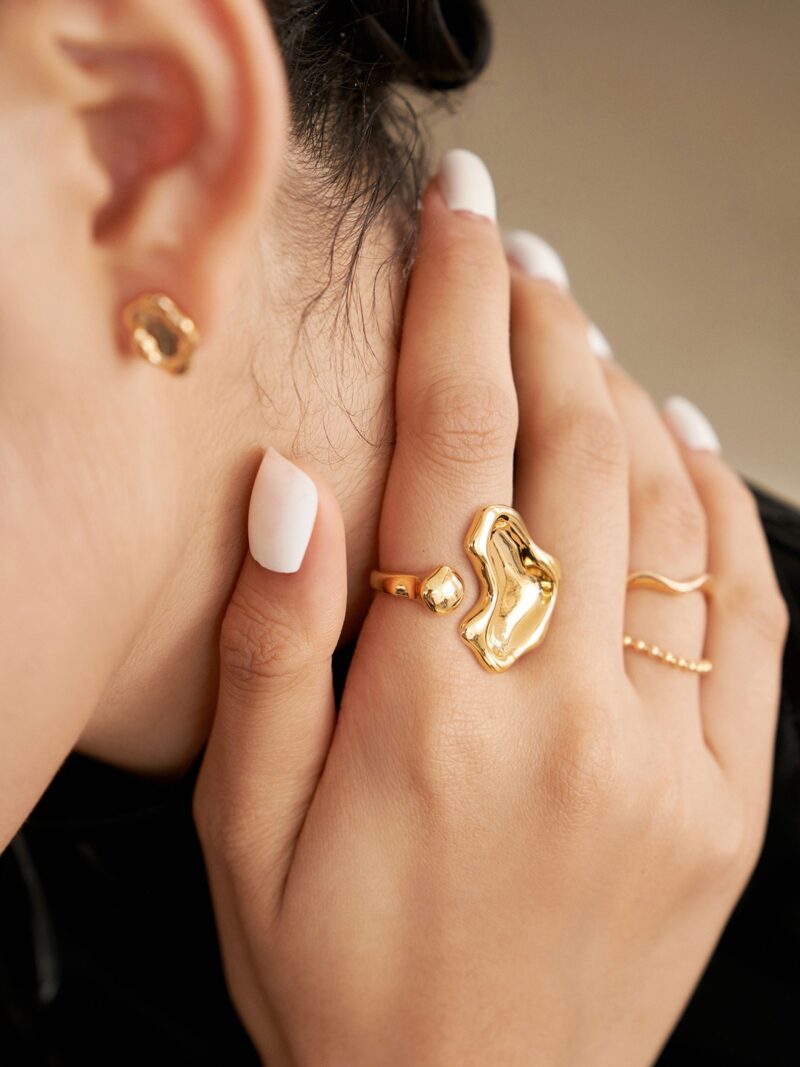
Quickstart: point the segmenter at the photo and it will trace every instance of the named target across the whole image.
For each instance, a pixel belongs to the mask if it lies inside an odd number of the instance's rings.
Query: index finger
[[[396,390],[397,441],[386,487],[380,529],[381,566],[392,571],[426,574],[443,562],[455,567],[464,578],[468,599],[478,588],[465,559],[464,538],[478,509],[488,504],[510,504],[513,490],[513,455],[517,424],[517,404],[510,360],[508,267],[496,221],[494,191],[486,166],[470,152],[449,152],[423,201],[418,253],[409,284],[400,351]]]

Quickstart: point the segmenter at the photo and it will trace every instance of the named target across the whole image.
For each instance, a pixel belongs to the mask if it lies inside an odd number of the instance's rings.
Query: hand
[[[509,268],[493,221],[447,208],[440,182],[425,195],[420,246],[408,294],[397,384],[397,442],[381,515],[381,565],[416,574],[451,561],[466,579],[465,610],[479,592],[463,554],[463,537],[479,506],[513,501],[539,544],[560,559],[565,579],[544,644],[500,676],[484,672],[457,635],[457,620],[378,594],[364,623],[337,720],[329,667],[345,605],[345,551],[338,509],[323,485],[309,549],[297,574],[270,573],[248,557],[224,623],[219,705],[196,796],[196,816],[215,902],[228,982],[243,1020],[269,1067],[292,1065],[647,1065],[669,1035],[757,858],[765,825],[785,616],[750,493],[714,452],[693,452],[677,443],[639,386],[589,350],[586,320],[566,292]],[[714,573],[714,595],[671,598],[650,591],[626,592],[626,574],[646,568],[684,579],[707,569]],[[705,649],[715,668],[704,679],[622,649],[625,630],[695,658]],[[253,507],[279,508],[264,478]]]

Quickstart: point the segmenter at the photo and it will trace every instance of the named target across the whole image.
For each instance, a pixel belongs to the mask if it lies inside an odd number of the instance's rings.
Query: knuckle
[[[192,798],[192,816],[201,844],[205,847],[206,841],[211,843],[214,836],[213,820],[212,816],[213,806],[212,798],[203,784],[202,772]]]
[[[612,413],[601,409],[568,405],[555,412],[545,427],[540,447],[556,465],[568,475],[581,475],[604,482],[618,482],[627,478],[628,452],[623,427]]]
[[[558,337],[564,333],[571,338],[576,335],[584,337],[586,329],[586,319],[578,306],[569,293],[551,284],[543,285],[539,279],[525,278],[520,284],[518,291],[522,298],[514,301],[514,312],[521,329],[534,341],[545,336]]]
[[[232,598],[221,629],[220,640],[221,665],[227,680],[237,686],[246,689],[261,681],[276,681],[297,673],[298,666],[314,660],[314,649],[308,635],[296,617],[289,617],[271,604],[266,605],[237,588]]]
[[[228,815],[226,805],[222,803],[214,790],[205,785],[205,776],[201,773],[192,800],[192,811],[194,824],[203,850],[208,854],[220,857],[226,855],[231,840],[230,825],[231,820]]]
[[[430,708],[420,709],[413,726],[407,766],[407,773],[412,792],[420,799],[422,809],[430,817],[447,821],[462,817],[471,805],[480,805],[481,783],[494,782],[498,748],[492,728],[485,715],[463,704],[459,709],[432,713]]]
[[[724,602],[722,606],[726,613],[738,616],[754,636],[762,640],[765,644],[779,648],[784,645],[790,622],[788,608],[774,580],[768,584],[755,580],[753,576],[748,575],[726,584],[724,591]]]
[[[751,598],[746,614],[752,630],[770,646],[783,647],[789,627],[789,615],[787,606],[777,589],[771,588],[767,591],[761,587],[756,595],[751,589]]]
[[[664,845],[662,852],[673,869],[681,872],[693,886],[715,888],[742,883],[755,856],[753,837],[743,802],[734,802],[726,795],[723,801],[709,799],[698,809],[696,787],[676,773],[665,778],[657,798],[652,803],[657,837]]]
[[[544,786],[560,818],[571,824],[596,819],[606,812],[617,791],[622,775],[620,755],[611,730],[601,715],[588,715],[579,723],[563,724],[544,762]]]
[[[416,416],[416,435],[429,461],[463,465],[498,463],[508,461],[513,450],[517,427],[517,404],[510,392],[495,382],[456,378],[433,384],[426,390]]]
[[[702,827],[697,844],[697,852],[699,856],[701,869],[717,881],[733,881],[738,882],[750,872],[758,855],[749,836],[743,813],[729,812],[724,819],[715,820]]]
[[[674,477],[665,477],[645,484],[637,494],[636,507],[640,522],[656,528],[660,534],[671,542],[683,545],[704,545],[707,537],[706,516],[696,492],[689,481]]]
[[[791,618],[788,606],[781,592],[776,583],[773,593],[773,601],[770,608],[771,620],[770,626],[774,628],[779,646],[783,646],[788,635],[791,625]]]
[[[252,872],[260,877],[263,886],[264,857],[273,849],[272,837],[280,833],[280,827],[261,818],[258,807],[247,794],[238,788],[236,767],[230,767],[220,776],[218,767],[215,774],[207,775],[205,764],[201,769],[192,800],[192,816],[198,839],[208,860],[234,874],[237,878],[244,879]]]
[[[743,816],[741,822],[742,829],[741,858],[744,878],[749,879],[760,859],[766,839],[769,811],[768,797],[761,810],[757,810],[749,819]]]
[[[255,830],[250,823],[228,805],[215,798],[206,799],[202,793],[196,792],[193,804],[193,817],[197,835],[206,858],[240,878],[246,876],[251,867],[257,868],[261,842]]]

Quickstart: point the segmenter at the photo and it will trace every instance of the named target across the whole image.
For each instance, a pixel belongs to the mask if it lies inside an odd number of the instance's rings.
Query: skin
[[[601,365],[587,344],[587,322],[567,293],[509,270],[493,222],[448,210],[435,183],[424,200],[421,240],[409,291],[396,388],[398,434],[380,520],[380,557],[385,568],[414,571],[421,561],[463,560],[462,540],[478,501],[513,501],[546,547],[556,549],[565,577],[546,642],[502,676],[485,673],[457,638],[456,622],[387,596],[375,597],[361,632],[337,718],[329,660],[345,608],[344,541],[336,500],[323,485],[313,541],[297,575],[272,574],[247,559],[223,626],[220,700],[196,795],[196,814],[212,886],[230,990],[264,1062],[273,1065],[534,1065],[588,1067],[651,1065],[677,1019],[756,861],[765,829],[785,616],[751,494],[716,454],[682,451],[644,392],[617,367]],[[665,646],[708,650],[715,670],[703,679],[622,652],[622,628],[662,635]],[[707,608],[701,593],[676,599],[625,590],[626,574],[647,565],[671,575],[713,571],[715,590]],[[478,595],[471,578],[465,603]]]
[[[360,350],[332,321],[338,293],[313,312],[300,333],[302,311],[324,285],[332,217],[312,212],[318,176],[289,143],[283,66],[262,7],[256,0],[179,0],[166,6],[158,0],[6,0],[0,7],[0,152],[3,174],[0,271],[0,670],[3,681],[0,722],[0,847],[11,837],[67,754],[76,746],[92,755],[149,774],[180,774],[196,757],[207,734],[216,694],[219,625],[245,552],[247,496],[260,458],[268,444],[314,463],[340,498],[348,529],[353,590],[350,629],[367,599],[364,579],[375,551],[377,508],[393,436],[388,384],[394,368],[397,278],[381,274],[375,314]],[[139,292],[166,292],[196,321],[204,340],[188,374],[172,379],[134,357],[119,327],[122,306]],[[373,280],[391,237],[386,227],[373,230],[360,269]]]
[[[779,654],[785,620],[749,495],[718,459],[680,454],[643,393],[618,370],[604,372],[586,349],[584,317],[565,294],[509,274],[494,225],[448,213],[435,189],[428,195],[397,380],[397,448],[391,445],[398,278],[385,275],[366,341],[351,358],[324,301],[297,337],[303,311],[324,280],[330,219],[312,212],[317,176],[287,138],[287,104],[280,57],[256,0],[5,0],[0,7],[0,141],[4,194],[0,209],[0,605],[0,846],[10,838],[73,748],[149,773],[179,773],[201,750],[217,700],[218,641],[224,609],[219,700],[197,803],[232,993],[257,1045],[270,1063],[485,1062],[579,1064],[648,1062],[680,1010],[758,852],[766,805]],[[344,620],[358,624],[379,527],[382,563],[413,571],[430,558],[461,560],[461,539],[478,500],[514,501],[569,575],[547,644],[503,678],[485,677],[447,624],[383,597],[369,607],[339,724],[334,727],[328,660]],[[268,444],[301,461],[322,485],[318,526],[299,576],[266,575],[245,554],[246,501],[259,459]],[[188,376],[174,380],[133,357],[119,328],[121,307],[139,292],[166,292],[196,320],[205,340]],[[719,581],[708,619],[701,598],[624,600],[625,569],[646,566],[678,574],[700,570],[707,558]],[[706,646],[718,668],[704,683],[622,656],[622,625],[682,648]],[[372,232],[361,268],[366,293],[393,239],[388,225]],[[371,412],[366,440],[345,410]],[[349,396],[337,406],[343,361]],[[380,516],[375,506],[392,463]]]

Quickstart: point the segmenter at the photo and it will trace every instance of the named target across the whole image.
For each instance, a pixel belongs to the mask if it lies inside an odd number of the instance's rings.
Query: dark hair
[[[406,210],[406,220],[414,216],[425,166],[416,110],[402,91],[406,86],[439,96],[465,86],[482,71],[490,55],[490,27],[480,0],[266,0],[286,64],[290,92],[294,138],[312,156],[331,185],[331,202],[339,211],[338,237],[343,218],[355,219],[353,263],[358,254],[367,228],[389,203]]]

